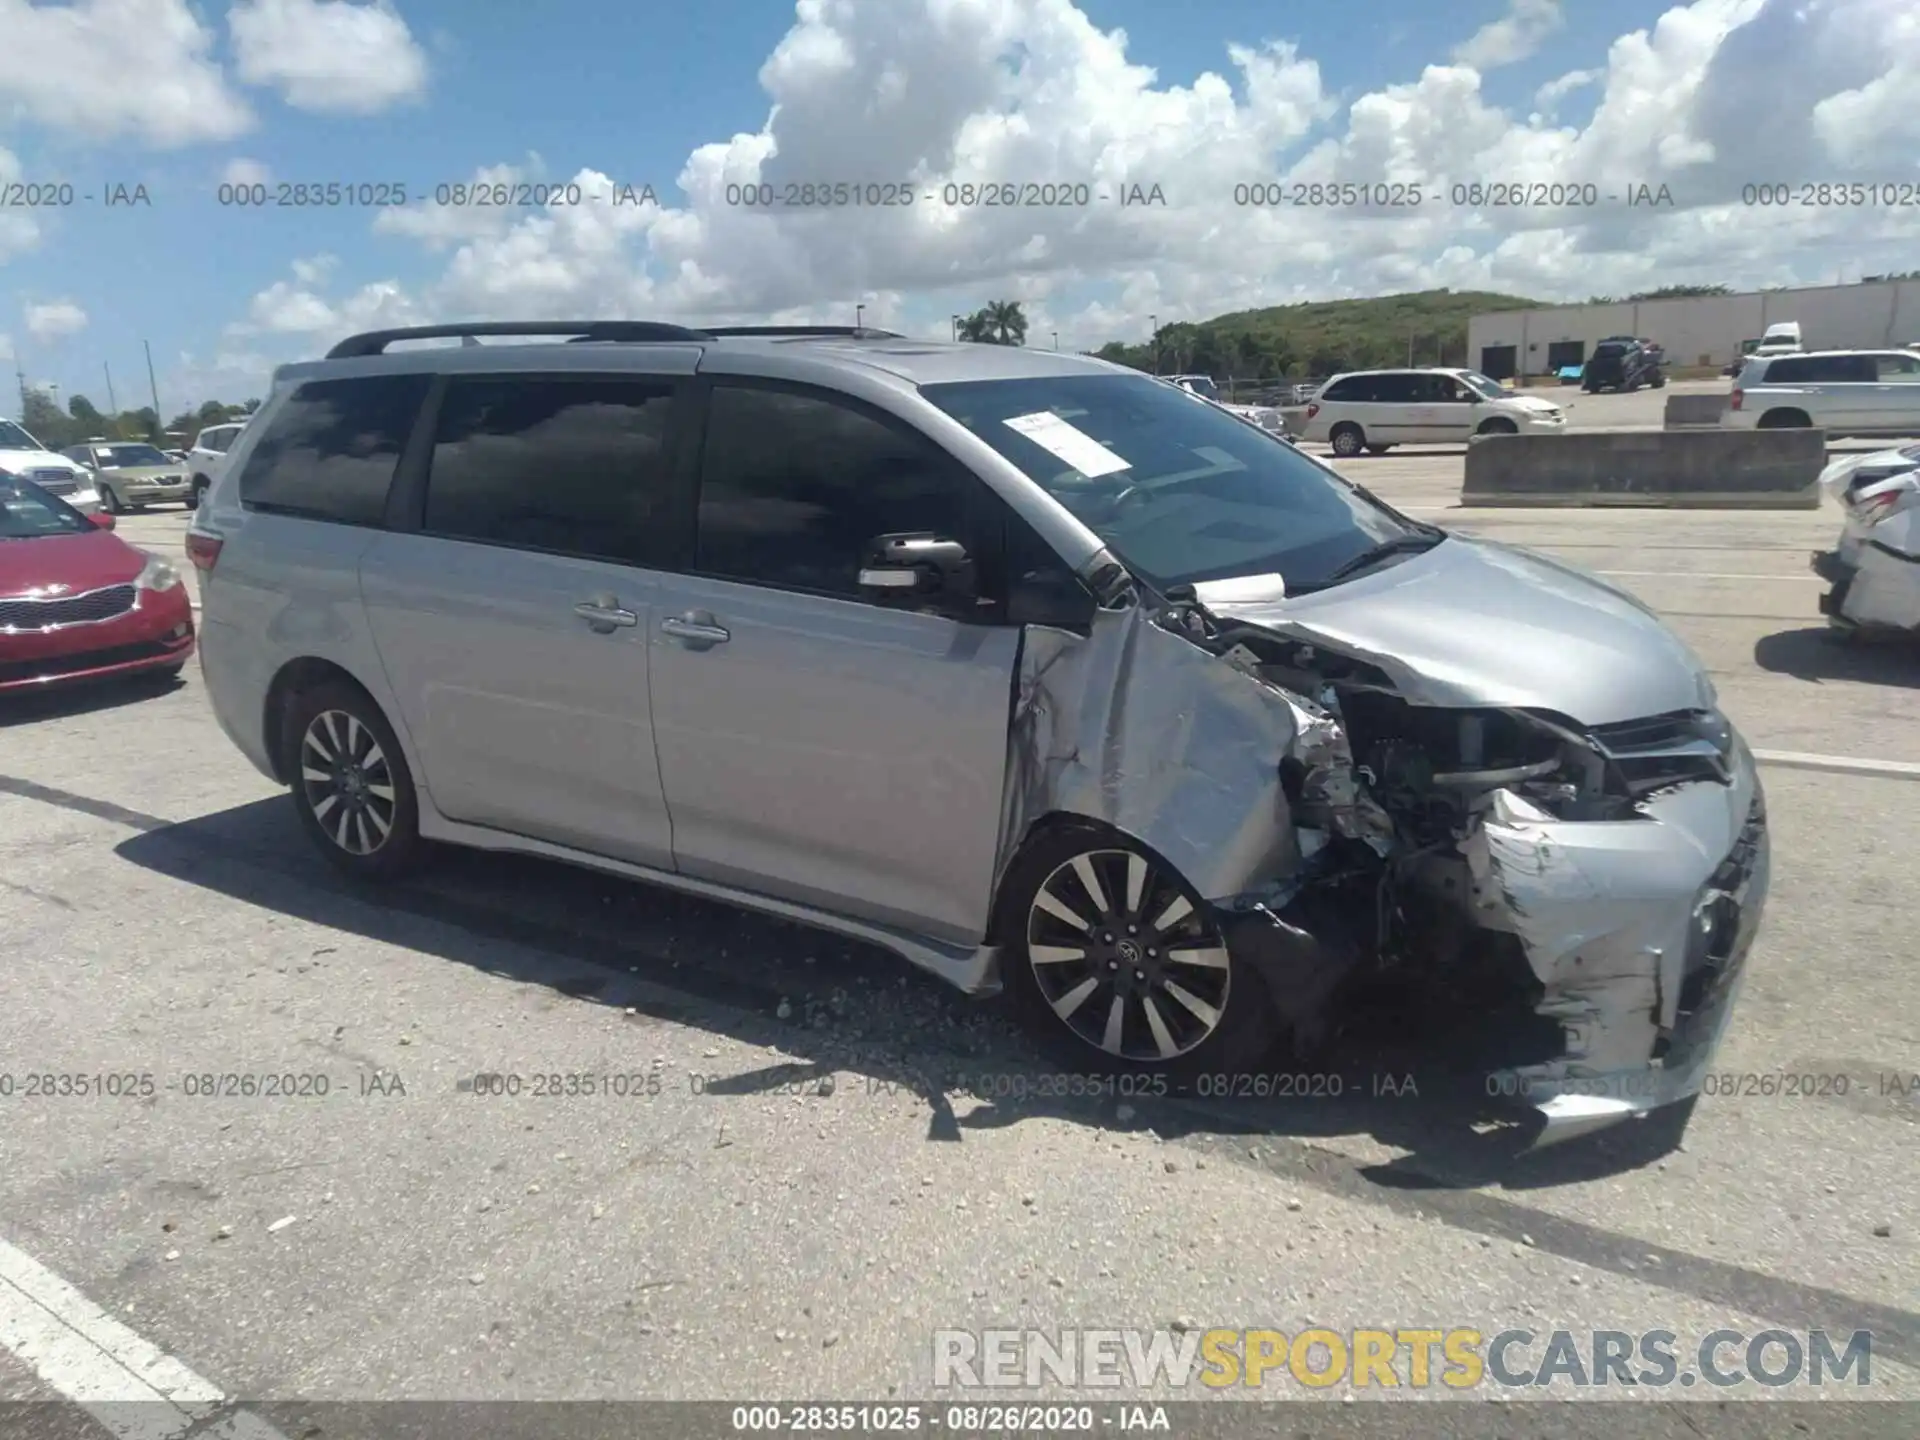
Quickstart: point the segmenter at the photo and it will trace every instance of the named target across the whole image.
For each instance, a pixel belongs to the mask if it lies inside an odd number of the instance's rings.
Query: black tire
[[[1657,389],[1664,389],[1667,382],[1665,375],[1656,375],[1650,382],[1652,388]]]
[[[193,482],[191,494],[187,504],[189,510],[197,511],[205,502],[211,483],[209,479],[203,476],[196,476]]]
[[[1374,455],[1381,455],[1386,453],[1393,447],[1388,444],[1369,444],[1366,447],[1368,453]]]
[[[428,845],[419,834],[417,795],[400,742],[377,705],[358,686],[331,680],[292,696],[285,711],[281,750],[294,806],[308,835],[333,865],[363,881],[390,881],[416,870],[428,858]]]
[[[1517,434],[1517,426],[1513,421],[1503,418],[1494,418],[1486,421],[1477,429],[1476,434],[1482,435],[1505,434]]]
[[[97,487],[101,510],[110,515],[118,516],[127,513],[126,507],[122,505],[110,486],[100,482]]]
[[[1006,878],[1004,966],[1010,1002],[1038,1042],[1067,1070],[1165,1077],[1176,1083],[1257,1065],[1274,1052],[1283,1030],[1261,976],[1227,950],[1213,911],[1182,877],[1144,847],[1122,837],[1076,828],[1045,833],[1027,847]],[[1087,922],[1084,932],[1063,917],[1067,912]]]
[[[1366,446],[1364,432],[1359,426],[1350,422],[1343,422],[1334,427],[1329,436],[1329,443],[1335,454],[1344,458],[1356,457]]]
[[[1758,428],[1809,428],[1811,423],[1808,415],[1796,410],[1777,410],[1764,413],[1758,422]]]

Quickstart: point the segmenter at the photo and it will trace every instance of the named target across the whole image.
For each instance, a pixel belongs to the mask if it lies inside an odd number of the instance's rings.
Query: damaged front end
[[[1538,1145],[1580,1134],[1696,1095],[1724,1027],[1765,900],[1768,859],[1763,796],[1750,752],[1710,704],[1594,726],[1490,688],[1490,704],[1463,704],[1457,675],[1440,698],[1407,684],[1404,657],[1362,654],[1350,643],[1332,647],[1269,607],[1184,601],[1104,609],[1086,638],[1032,630],[1014,717],[1016,770],[1005,834],[1016,836],[1038,815],[1068,811],[1115,826],[1159,850],[1213,903],[1232,951],[1258,969],[1290,1030],[1305,1048],[1322,1038],[1349,980],[1376,976],[1464,994],[1494,976],[1519,1015],[1486,1088],[1530,1105],[1543,1120]]]

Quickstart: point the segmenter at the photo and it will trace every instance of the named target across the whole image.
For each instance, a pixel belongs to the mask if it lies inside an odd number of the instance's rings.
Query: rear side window
[[[789,391],[721,385],[713,390],[702,465],[696,569],[708,575],[850,598],[867,598],[858,585],[859,568],[871,541],[884,534],[927,532],[958,541],[980,555],[968,487],[979,483],[931,441],[834,399]]]
[[[625,563],[645,562],[663,537],[659,516],[668,501],[670,478],[666,444],[674,394],[669,382],[639,379],[551,379],[502,377],[453,382],[443,399],[427,484],[423,530],[446,537]]]
[[[1346,402],[1362,401],[1368,398],[1369,386],[1367,377],[1355,376],[1336,381],[1325,388],[1316,398],[1323,402],[1337,401]]]
[[[239,481],[241,501],[247,508],[342,524],[380,526],[394,473],[431,381],[425,374],[308,382],[298,388],[275,414],[249,456]]]

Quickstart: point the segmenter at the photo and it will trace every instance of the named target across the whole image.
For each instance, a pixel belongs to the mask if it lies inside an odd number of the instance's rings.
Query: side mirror
[[[930,596],[969,601],[977,594],[973,562],[960,542],[928,533],[882,535],[871,543],[858,575],[859,586],[882,597]]]
[[[116,523],[115,516],[104,511],[96,511],[87,515],[88,521],[97,529],[111,531],[115,529]]]

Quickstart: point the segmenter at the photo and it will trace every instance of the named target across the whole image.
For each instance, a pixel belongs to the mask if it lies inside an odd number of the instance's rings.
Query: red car
[[[113,516],[84,514],[30,482],[0,474],[0,693],[43,688],[56,683],[147,673],[177,674],[194,651],[195,635],[188,592],[178,572],[164,560],[134,547],[112,534]]]

